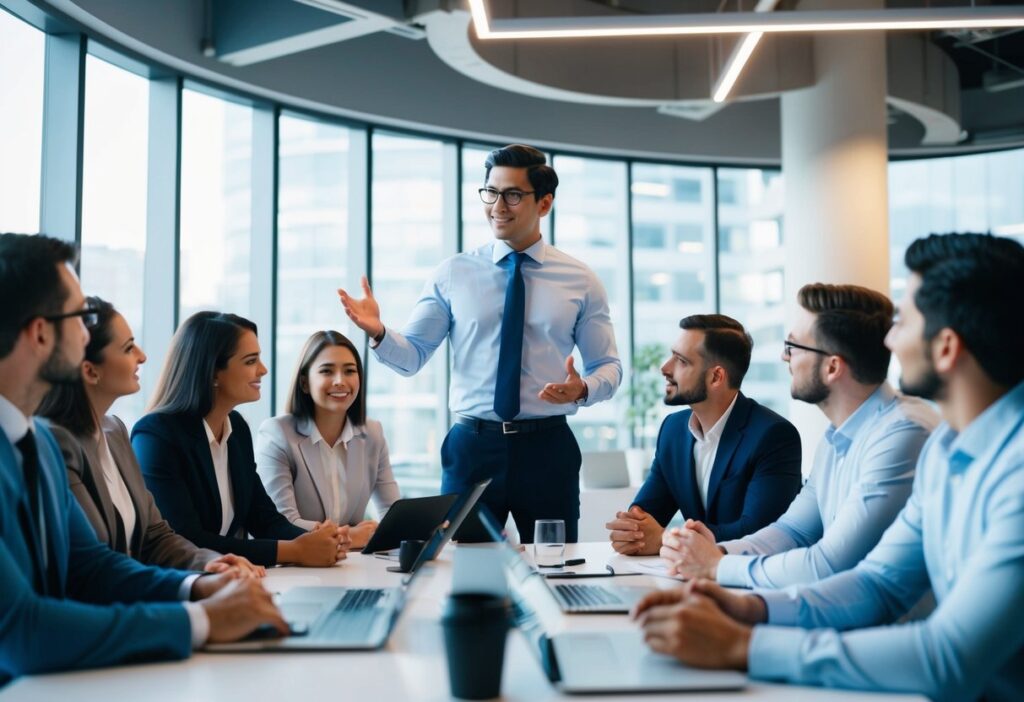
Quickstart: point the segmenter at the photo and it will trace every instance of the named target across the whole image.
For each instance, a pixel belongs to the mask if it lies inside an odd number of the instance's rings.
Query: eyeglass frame
[[[56,323],[72,317],[80,316],[85,327],[93,327],[98,323],[99,309],[91,307],[86,307],[82,309],[56,315],[40,315],[41,318],[49,322]]]
[[[821,349],[800,344],[788,339],[783,340],[784,348],[783,354],[786,359],[792,358],[791,350],[794,348],[819,354],[826,356],[836,355],[834,353]]]
[[[488,187],[482,187],[478,189],[478,194],[481,200],[485,204],[496,204],[499,198],[503,200],[508,207],[515,207],[522,203],[523,196],[532,195],[536,196],[536,191],[523,191],[516,188],[507,189],[503,191]],[[519,200],[514,203],[509,201],[508,196],[514,193],[519,195]],[[495,193],[494,200],[489,202],[484,197],[484,193]]]

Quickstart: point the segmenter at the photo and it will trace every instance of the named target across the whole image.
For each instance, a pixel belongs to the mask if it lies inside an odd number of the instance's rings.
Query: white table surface
[[[157,700],[228,702],[235,700],[337,700],[374,702],[396,700],[450,700],[439,615],[450,587],[453,546],[449,546],[438,560],[428,565],[415,584],[411,597],[384,651],[350,652],[232,654],[197,653],[186,661],[128,666],[69,673],[22,677],[0,692],[3,702],[66,702],[70,700],[95,700],[99,702],[127,702]],[[297,585],[397,586],[401,575],[386,572],[387,560],[355,553],[334,568],[270,568],[265,582],[268,589],[280,592]],[[745,690],[733,693],[602,696],[591,697],[606,702],[673,699],[754,700],[773,702],[924,700],[918,696],[872,694],[750,682]],[[513,629],[507,642],[501,699],[535,702],[554,699],[581,699],[560,694],[549,683],[523,637]],[[567,629],[619,629],[633,626],[625,615],[576,615],[567,617]],[[588,569],[600,569],[613,554],[607,543],[569,545],[566,556],[586,556]],[[660,579],[642,576],[630,579],[630,584]]]

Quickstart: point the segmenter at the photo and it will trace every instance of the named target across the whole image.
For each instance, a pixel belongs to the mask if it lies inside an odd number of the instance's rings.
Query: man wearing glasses
[[[623,377],[603,285],[590,268],[543,241],[539,221],[550,212],[559,180],[541,152],[524,145],[511,145],[491,152],[486,159],[484,185],[479,192],[495,241],[442,262],[427,283],[409,321],[401,332],[382,324],[379,308],[364,276],[362,283],[365,297],[358,300],[339,289],[342,304],[352,321],[370,336],[376,358],[404,377],[419,371],[446,337],[451,338],[453,371],[449,399],[455,421],[442,446],[442,492],[464,492],[478,480],[493,478],[481,500],[502,523],[511,511],[523,542],[531,542],[536,519],[559,518],[565,520],[567,541],[578,540],[580,450],[565,420],[579,408],[612,398]],[[582,377],[571,354],[578,347],[583,362]]]
[[[263,623],[288,631],[268,592],[256,580],[229,582],[232,574],[211,576],[145,566],[101,544],[69,489],[61,451],[44,421],[30,418],[51,386],[77,380],[89,335],[83,321],[95,323],[70,263],[76,254],[70,244],[43,236],[0,234],[0,393],[0,590],[4,598],[0,627],[0,687],[15,676],[155,659],[183,658],[207,641],[227,641],[242,637]]]
[[[782,358],[788,365],[792,378],[791,397],[817,406],[830,423],[817,449],[810,478],[784,514],[774,523],[740,538],[715,543],[714,535],[697,522],[665,533],[660,554],[671,561],[670,571],[688,578],[705,577],[729,586],[779,588],[812,582],[855,566],[870,551],[904,505],[910,493],[919,452],[939,418],[923,400],[898,396],[885,381],[891,354],[883,343],[893,320],[893,305],[885,295],[860,286],[814,283],[800,288],[794,325],[785,343]]]

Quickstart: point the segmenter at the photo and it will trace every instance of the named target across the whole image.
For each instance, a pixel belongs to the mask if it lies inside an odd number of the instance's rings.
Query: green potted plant
[[[664,382],[660,368],[668,354],[663,345],[656,343],[648,343],[637,348],[634,354],[630,382],[630,403],[626,411],[626,421],[630,431],[632,449],[627,452],[627,462],[633,482],[641,481],[646,475],[653,455],[658,410],[664,395],[662,387]]]

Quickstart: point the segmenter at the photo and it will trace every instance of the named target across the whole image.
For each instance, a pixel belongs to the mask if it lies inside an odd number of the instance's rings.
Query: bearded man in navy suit
[[[658,555],[664,529],[679,510],[686,519],[702,522],[718,541],[738,538],[775,521],[787,508],[801,488],[801,444],[797,430],[789,421],[740,392],[740,386],[750,364],[753,341],[740,322],[724,315],[692,315],[680,320],[681,332],[661,370],[666,380],[665,403],[670,406],[689,405],[691,410],[674,413],[663,421],[650,474],[629,508],[606,524],[615,551],[627,555]]]

